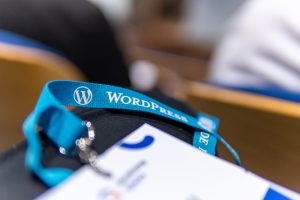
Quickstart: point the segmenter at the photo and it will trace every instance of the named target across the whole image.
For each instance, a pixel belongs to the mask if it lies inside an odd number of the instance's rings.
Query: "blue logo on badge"
[[[137,143],[122,143],[119,145],[123,148],[130,149],[140,149],[145,148],[151,145],[154,141],[154,137],[150,136],[151,135],[146,135],[143,139],[143,140]]]

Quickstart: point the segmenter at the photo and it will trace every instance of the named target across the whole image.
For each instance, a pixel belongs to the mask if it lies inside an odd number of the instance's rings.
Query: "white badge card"
[[[89,166],[85,166],[80,169],[71,177],[57,187],[56,187],[37,198],[41,200],[67,199],[111,200],[151,200],[156,199],[189,200],[226,199],[235,200],[258,200],[267,199],[266,193],[269,195],[270,184],[269,182],[248,173],[243,169],[228,162],[204,153],[189,145],[149,125],[145,124],[125,138],[120,142],[109,149],[105,153],[98,157],[97,162],[102,168],[109,171],[112,176],[107,178],[98,174]],[[296,193],[294,197],[300,198]],[[275,192],[275,195],[280,195],[285,196]],[[270,195],[274,195],[272,190]]]

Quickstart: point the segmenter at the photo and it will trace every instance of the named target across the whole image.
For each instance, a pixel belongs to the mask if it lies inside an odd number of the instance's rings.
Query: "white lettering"
[[[205,138],[209,138],[210,136],[210,134],[205,132],[201,132],[201,137]]]
[[[167,110],[161,107],[160,108],[160,112],[166,114],[167,114],[166,111]]]
[[[121,103],[126,105],[129,104],[146,108],[151,108],[149,109],[155,110],[159,109],[160,112],[175,118],[184,122],[188,122],[187,118],[171,111],[159,106],[158,104],[144,100],[139,99],[135,97],[125,96],[123,96],[123,93],[118,93],[109,91],[105,92],[108,94],[109,102],[111,103],[113,102],[117,104],[120,100],[121,102]],[[79,96],[76,92],[75,94],[78,99],[79,99]],[[82,97],[81,98],[85,98],[83,97]],[[84,100],[86,99],[82,99]]]
[[[167,109],[167,113],[169,116],[173,116],[173,112],[168,110]]]
[[[160,107],[156,104],[157,103],[151,102],[151,109],[153,110],[155,110]]]
[[[132,100],[129,96],[122,96],[121,98],[121,102],[124,104],[129,104],[133,101]],[[128,100],[126,103],[125,99],[129,99]]]
[[[115,103],[119,103],[118,102],[120,98],[123,94],[124,93],[118,93],[118,95],[117,97],[117,93],[114,92],[112,96],[112,92],[108,91],[106,93],[108,94],[109,100],[111,104],[114,99]]]
[[[181,120],[181,119],[180,115],[179,115],[175,113],[175,115],[174,115],[177,119]]]
[[[204,132],[201,132],[200,135],[199,142],[204,143],[206,145],[208,145],[208,142],[209,134]]]
[[[142,106],[140,105],[139,104],[140,100],[137,98],[133,98],[132,106],[133,105]]]
[[[182,116],[181,117],[182,121],[187,122],[188,122],[188,119],[186,117]]]
[[[142,100],[142,105],[140,106],[148,108],[150,107],[150,103],[148,101]]]

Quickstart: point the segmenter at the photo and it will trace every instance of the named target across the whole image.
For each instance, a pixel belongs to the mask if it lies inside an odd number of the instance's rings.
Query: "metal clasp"
[[[77,154],[79,158],[82,163],[89,164],[96,173],[103,175],[101,176],[111,177],[111,173],[107,172],[107,171],[102,169],[99,165],[97,165],[96,161],[98,154],[95,150],[92,149],[92,145],[94,140],[95,140],[95,129],[91,122],[89,121],[83,121],[82,123],[88,128],[87,137],[82,137],[76,140],[75,143],[76,146],[75,151]],[[64,148],[60,147],[59,152],[64,155],[68,155],[67,154]]]

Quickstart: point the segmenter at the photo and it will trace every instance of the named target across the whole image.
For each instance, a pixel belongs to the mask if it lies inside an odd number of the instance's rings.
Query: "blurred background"
[[[3,150],[24,139],[21,133],[21,125],[25,118],[33,109],[38,96],[46,81],[56,79],[70,79],[110,84],[133,88],[139,91],[159,90],[169,96],[187,103],[196,109],[218,117],[221,121],[220,132],[239,152],[244,167],[264,177],[300,192],[300,106],[300,18],[299,13],[300,3],[294,0],[112,0],[0,0],[0,88],[1,94],[0,135],[0,149]],[[231,159],[223,148],[218,146],[222,158]]]

